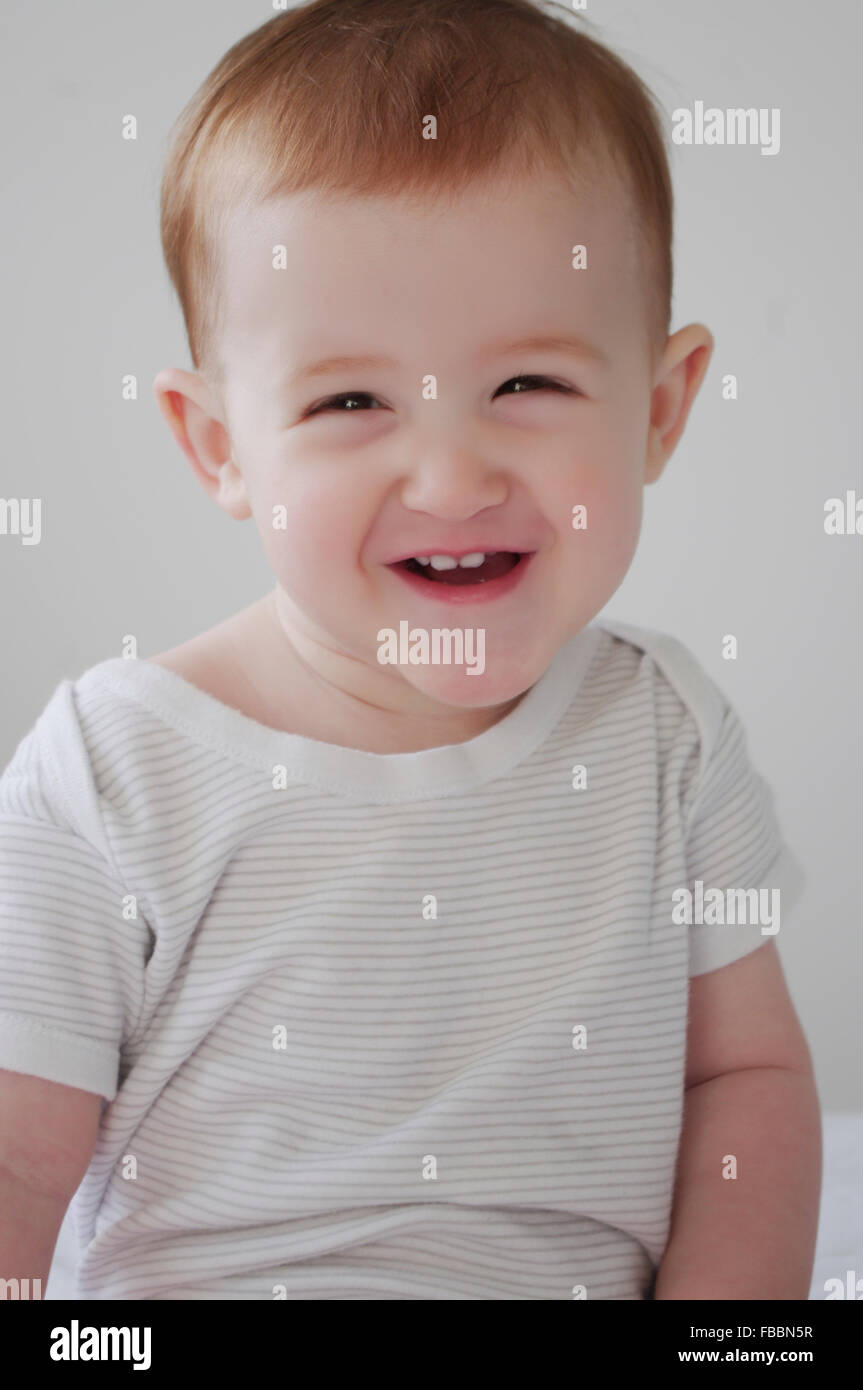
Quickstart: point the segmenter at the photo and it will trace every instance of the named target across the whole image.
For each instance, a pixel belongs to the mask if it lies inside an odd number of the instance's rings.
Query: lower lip
[[[423,598],[458,606],[488,603],[513,593],[523,583],[536,552],[523,555],[518,564],[506,574],[496,579],[470,585],[454,586],[441,582],[428,581],[399,565],[386,567]]]

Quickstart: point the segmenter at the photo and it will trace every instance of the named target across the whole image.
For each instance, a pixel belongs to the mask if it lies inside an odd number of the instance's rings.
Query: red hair
[[[664,345],[671,324],[673,197],[660,107],[629,65],[565,18],[555,17],[528,0],[313,0],[267,21],[230,48],[203,83],[176,122],[161,185],[161,238],[166,265],[181,305],[194,367],[219,383],[221,236],[226,217],[235,209],[306,189],[345,194],[425,197],[441,191],[456,193],[475,180],[551,167],[565,178],[615,171],[628,194],[642,257],[646,329],[652,356]],[[437,120],[437,139],[423,139],[423,120],[432,114]]]

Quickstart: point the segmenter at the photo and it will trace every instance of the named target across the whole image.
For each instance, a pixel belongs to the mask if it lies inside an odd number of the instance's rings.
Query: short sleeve
[[[735,710],[726,704],[719,731],[689,806],[685,835],[690,945],[690,975],[701,975],[730,963],[769,941],[779,939],[784,924],[806,885],[802,867],[782,837],[770,788],[749,760],[745,733]]]
[[[124,888],[98,834],[88,832],[88,816],[99,802],[67,681],[22,741],[0,779],[0,1067],[95,1092],[110,1102],[117,1094],[122,1042],[140,1006],[142,969],[140,924],[124,920]]]

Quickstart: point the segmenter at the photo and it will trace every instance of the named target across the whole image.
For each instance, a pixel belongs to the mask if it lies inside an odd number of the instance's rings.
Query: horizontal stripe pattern
[[[684,646],[668,635],[604,622],[576,636],[510,716],[470,743],[383,757],[267,730],[154,664],[111,659],[60,685],[0,779],[0,1066],[91,1090],[105,1097],[97,1148],[74,1203],[83,1299],[507,1299],[643,1299],[667,1240],[682,1109],[688,979],[758,948],[767,938],[757,926],[682,926],[671,921],[672,892],[700,880],[710,887],[781,887],[783,922],[803,884],[799,866],[782,841],[769,789],[750,762],[739,718]],[[573,790],[573,766],[585,766],[588,786]],[[273,789],[273,767],[285,767],[288,785]]]

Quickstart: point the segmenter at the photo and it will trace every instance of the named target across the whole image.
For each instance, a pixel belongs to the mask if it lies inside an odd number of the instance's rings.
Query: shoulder
[[[182,730],[165,725],[151,699],[155,671],[148,661],[113,656],[91,666],[76,677],[61,679],[35,720],[18,743],[0,778],[0,815],[39,820],[76,833],[108,855],[105,821],[128,815],[135,804],[140,804],[155,746],[169,754],[172,741],[185,742]]]
[[[602,618],[597,624],[618,644],[622,644],[627,650],[626,660],[632,681],[649,684],[678,710],[697,737],[702,755],[702,767],[718,744],[723,726],[730,710],[729,701],[695,656],[678,638],[666,632]]]
[[[0,818],[49,827],[81,837],[110,860],[110,849],[106,839],[94,769],[100,750],[92,730],[92,692],[100,689],[106,669],[115,663],[108,661],[93,666],[76,679],[65,678],[59,682],[34,723],[20,740],[0,779]]]

